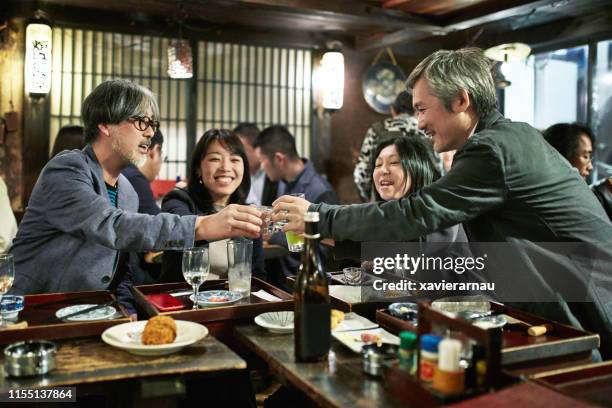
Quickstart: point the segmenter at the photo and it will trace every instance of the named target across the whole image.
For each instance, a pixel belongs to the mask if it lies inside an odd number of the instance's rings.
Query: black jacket
[[[196,204],[188,192],[184,189],[175,188],[164,197],[162,203],[162,211],[180,215],[194,214],[199,216],[204,215],[209,215],[215,213],[212,203],[202,208]],[[180,282],[184,280],[182,273],[182,252],[174,251],[165,251],[163,256],[162,265],[162,270],[159,282]],[[263,243],[261,238],[253,239],[252,275],[262,279],[267,280],[264,264]],[[200,246],[207,245],[207,241],[196,241],[195,246]]]

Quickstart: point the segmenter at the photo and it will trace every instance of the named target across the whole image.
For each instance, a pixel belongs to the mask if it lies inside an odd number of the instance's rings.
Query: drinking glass
[[[263,222],[262,231],[262,235],[271,235],[274,231],[274,223],[271,218],[273,210],[271,206],[256,206],[257,209],[262,212],[262,218]]]
[[[14,262],[12,254],[0,254],[0,302],[1,304],[2,297],[12,286],[14,278]],[[0,326],[3,326],[4,322],[0,313]]]
[[[198,299],[199,287],[206,279],[209,273],[210,264],[209,261],[209,251],[208,247],[197,247],[193,248],[183,250],[182,268],[184,279],[193,287],[194,295],[193,309],[198,309]]]
[[[250,239],[236,238],[227,242],[228,268],[228,282],[229,290],[238,292],[242,294],[243,298],[247,298],[250,294],[251,288],[251,273],[252,255],[253,243]]]
[[[291,252],[301,252],[304,247],[304,237],[291,231],[286,231],[285,233],[288,246],[288,250]],[[295,193],[289,195],[302,198],[306,196],[302,193]]]
[[[359,267],[347,267],[343,268],[344,280],[347,285],[356,286],[361,285],[364,272],[363,268]]]

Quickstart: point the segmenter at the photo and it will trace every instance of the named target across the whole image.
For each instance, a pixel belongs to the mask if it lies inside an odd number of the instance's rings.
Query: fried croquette
[[[146,345],[151,345],[168,344],[174,342],[177,334],[177,328],[174,319],[168,316],[155,316],[149,320],[145,326],[142,336],[142,343]]]

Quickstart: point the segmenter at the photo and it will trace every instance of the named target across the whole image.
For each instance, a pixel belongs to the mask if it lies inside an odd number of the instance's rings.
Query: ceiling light
[[[489,48],[484,52],[487,57],[493,60],[504,62],[506,62],[526,59],[529,55],[532,49],[526,44],[517,42],[517,43],[502,44],[494,47]]]
[[[168,46],[168,74],[170,78],[179,79],[191,78],[193,75],[192,51],[188,41],[181,39],[171,40]]]

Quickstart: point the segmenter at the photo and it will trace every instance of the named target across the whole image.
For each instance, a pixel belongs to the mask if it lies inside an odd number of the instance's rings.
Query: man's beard
[[[112,142],[112,150],[120,155],[121,158],[126,166],[131,164],[136,167],[140,167],[145,163],[146,159],[146,155],[141,155],[134,151],[133,150],[126,153],[122,151],[121,147],[116,139]]]

